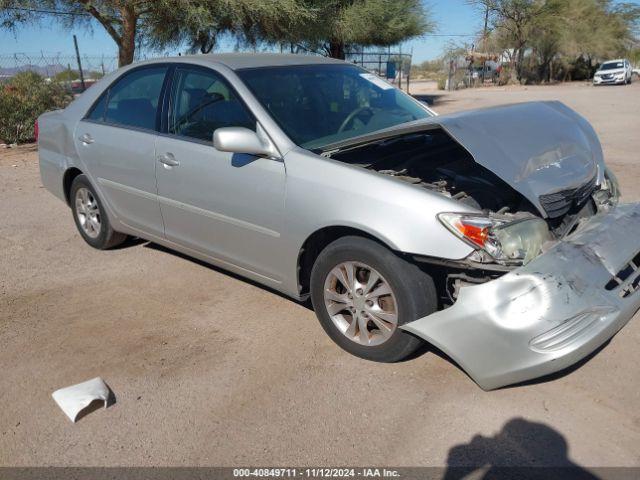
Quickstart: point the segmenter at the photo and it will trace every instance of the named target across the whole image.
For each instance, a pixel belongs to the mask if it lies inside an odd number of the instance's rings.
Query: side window
[[[214,130],[222,127],[239,126],[256,130],[256,121],[226,82],[219,75],[212,71],[178,68],[175,72],[173,83],[168,131],[172,134],[211,142]]]
[[[156,114],[167,67],[157,67],[145,68],[126,74],[109,88],[95,105],[87,117],[92,120],[101,121],[114,124],[155,130],[156,124]]]
[[[101,96],[97,102],[94,105],[91,110],[85,118],[95,121],[103,122],[105,117],[107,101],[108,97],[108,88]]]

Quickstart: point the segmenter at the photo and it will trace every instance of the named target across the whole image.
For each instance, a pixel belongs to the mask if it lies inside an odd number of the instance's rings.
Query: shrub
[[[49,82],[35,72],[23,72],[16,75],[8,82],[4,86],[0,86],[0,140],[9,143],[22,143],[31,141],[35,138],[34,127],[35,121],[39,115],[47,111],[65,107],[73,98],[58,84]]]

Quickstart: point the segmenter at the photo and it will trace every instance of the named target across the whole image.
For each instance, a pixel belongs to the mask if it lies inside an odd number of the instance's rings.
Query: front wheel
[[[394,362],[406,358],[422,344],[421,340],[402,330],[400,326],[434,312],[437,307],[437,298],[433,281],[429,275],[373,240],[355,236],[341,237],[329,245],[321,252],[313,267],[311,277],[311,298],[316,315],[327,334],[343,349],[359,357],[380,362]]]

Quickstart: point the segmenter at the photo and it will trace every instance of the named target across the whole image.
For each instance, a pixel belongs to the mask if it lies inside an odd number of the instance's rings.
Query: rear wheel
[[[104,212],[104,208],[96,192],[85,175],[78,175],[73,181],[70,191],[71,206],[75,223],[79,232],[85,241],[94,248],[101,249],[108,249],[116,246],[122,243],[126,240],[127,236],[112,229],[107,216]]]
[[[388,249],[373,240],[354,236],[339,238],[324,249],[315,262],[311,276],[311,296],[315,312],[321,324],[329,336],[343,349],[359,357],[380,362],[395,362],[407,357],[421,345],[422,341],[398,327],[434,312],[437,306],[437,299],[434,285],[431,277],[414,265],[401,258]]]

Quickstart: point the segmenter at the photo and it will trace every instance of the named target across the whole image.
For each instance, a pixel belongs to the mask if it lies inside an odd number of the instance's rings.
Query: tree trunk
[[[331,58],[335,58],[343,60],[345,59],[345,46],[344,42],[335,40],[331,40],[329,46],[329,55]]]
[[[202,54],[208,54],[212,51],[215,46],[217,39],[215,35],[209,32],[200,31],[197,35],[197,42],[199,46],[199,49]]]
[[[520,45],[517,50],[516,61],[516,74],[518,82],[521,82],[523,77],[524,57],[524,46]]]
[[[125,6],[121,8],[122,28],[121,40],[118,45],[119,49],[119,67],[121,67],[133,63],[135,50],[135,41],[138,17],[133,6]]]

